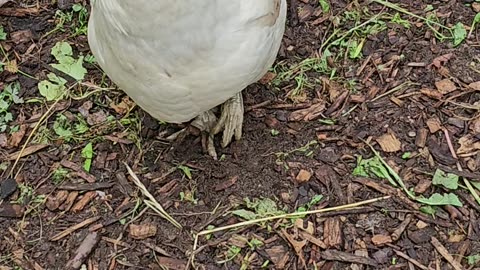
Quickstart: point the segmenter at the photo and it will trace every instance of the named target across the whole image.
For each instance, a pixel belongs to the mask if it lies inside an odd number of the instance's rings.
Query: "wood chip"
[[[66,265],[66,269],[70,269],[75,270],[80,268],[89,255],[90,254],[91,254],[95,247],[101,239],[100,235],[96,232],[90,232],[85,238],[82,242],[81,244],[76,251],[74,257],[68,261]]]
[[[418,194],[422,194],[428,190],[431,187],[432,183],[431,179],[423,178],[422,177],[414,188],[414,192]]]
[[[385,134],[375,140],[379,143],[379,144],[384,152],[396,152],[401,150],[401,143],[397,138],[393,132],[388,132],[390,133]]]
[[[242,235],[237,234],[233,234],[228,240],[228,244],[231,245],[236,246],[242,248],[243,248],[247,247],[249,240],[248,238]]]
[[[33,145],[26,147],[24,151],[22,153],[21,150],[8,155],[6,158],[6,160],[11,160],[9,161],[16,160],[20,154],[20,158],[22,158],[28,156],[37,152],[49,146],[50,145],[41,144],[37,144],[39,145]]]
[[[46,206],[50,211],[54,211],[58,209],[60,206],[60,205],[64,203],[68,197],[69,193],[68,191],[62,190],[55,194],[55,196],[51,195],[47,197]]]
[[[422,88],[420,91],[420,92],[428,97],[435,99],[442,99],[443,95],[442,93],[436,90],[426,88]]]
[[[19,205],[15,204],[11,204],[3,203],[0,207],[0,217],[5,218],[17,218],[22,217],[24,213],[24,208]]]
[[[450,264],[455,270],[462,270],[463,268],[461,264],[457,262],[444,246],[441,243],[438,239],[432,236],[431,238],[431,242],[434,247]]]
[[[88,191],[90,192],[86,192],[80,200],[76,203],[74,205],[71,209],[72,212],[75,213],[81,212],[85,207],[87,205],[96,197],[97,193],[94,191]]]
[[[377,246],[383,246],[385,245],[393,242],[392,237],[388,235],[374,235],[371,240],[374,245]]]
[[[390,100],[398,106],[401,107],[404,105],[404,102],[400,99],[396,97],[392,96],[391,98],[390,96]]]
[[[304,239],[321,248],[322,249],[327,249],[327,247],[325,243],[323,241],[304,231],[299,231],[299,235]]]
[[[424,228],[428,227],[428,224],[423,221],[419,220],[416,224],[416,227],[420,229],[424,229]]]
[[[109,183],[102,182],[104,183],[100,182],[99,183],[95,183],[75,184],[67,184],[59,186],[57,189],[63,190],[78,191],[93,191],[103,189],[107,189],[113,187],[115,184],[115,182],[107,182]]]
[[[420,147],[421,148],[425,147],[428,135],[428,130],[424,128],[420,128],[417,133],[416,137],[416,141],[415,142],[416,146]]]
[[[419,268],[423,270],[430,270],[431,268],[426,267],[416,260],[410,257],[406,254],[400,251],[393,249],[394,252],[399,256],[407,260],[411,263],[418,267]]]
[[[364,103],[366,101],[366,97],[363,95],[351,95],[350,97],[350,101],[353,103]]]
[[[124,247],[131,248],[131,245],[125,242],[118,239],[109,238],[109,237],[102,236],[101,240],[102,239],[104,241],[111,243],[115,245]]]
[[[129,226],[129,232],[131,237],[135,239],[144,239],[155,236],[157,233],[157,227],[153,224],[143,224],[139,225],[131,224]]]
[[[296,180],[300,183],[308,182],[311,179],[312,173],[309,172],[309,171],[302,169],[301,169],[296,177]]]
[[[276,73],[272,72],[267,72],[259,81],[259,83],[265,85],[271,82],[277,75]]]
[[[374,267],[378,266],[375,260],[361,256],[354,255],[349,253],[336,250],[326,250],[322,252],[321,251],[320,255],[324,260],[337,261],[353,263],[374,266]]]
[[[156,252],[164,256],[168,257],[172,257],[172,255],[170,254],[162,248],[158,246],[147,242],[143,242],[144,245]]]
[[[440,120],[436,117],[435,117],[427,120],[426,123],[429,129],[432,134],[437,132],[437,131],[441,130],[442,126]]]
[[[343,240],[341,227],[341,223],[340,219],[336,217],[331,217],[333,218],[327,218],[324,223],[324,231],[323,235],[324,239],[324,242],[328,249],[329,248],[339,248],[342,246]]]
[[[0,10],[0,16],[19,17],[35,16],[35,15],[39,14],[39,9],[37,8],[3,8],[1,9]]]
[[[70,227],[63,231],[57,234],[50,238],[50,241],[57,241],[62,239],[68,235],[78,230],[95,222],[99,220],[102,217],[97,216],[97,217],[88,218],[82,222]]]
[[[237,181],[239,177],[238,176],[234,176],[229,179],[228,180],[216,185],[215,187],[215,191],[221,191],[226,189],[234,185]]]
[[[63,166],[70,169],[75,171],[75,173],[74,174],[90,183],[92,183],[96,182],[96,177],[92,175],[87,172],[79,165],[73,162],[67,160],[63,160],[59,163]]]
[[[182,270],[186,269],[187,262],[182,260],[171,258],[162,256],[158,256],[157,255],[156,260],[158,264],[163,266],[170,270]]]
[[[59,207],[59,209],[65,211],[69,211],[75,202],[75,201],[79,194],[79,192],[75,191],[76,192],[71,192],[69,193],[67,198],[63,204]]]

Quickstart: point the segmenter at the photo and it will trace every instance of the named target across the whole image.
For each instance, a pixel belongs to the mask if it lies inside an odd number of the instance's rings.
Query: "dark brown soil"
[[[0,24],[8,35],[0,44],[5,52],[1,62],[16,60],[19,71],[6,70],[0,73],[0,90],[13,81],[21,84],[19,96],[27,102],[9,107],[14,119],[4,133],[0,132],[1,159],[0,182],[0,269],[64,269],[78,253],[77,249],[91,232],[97,232],[98,242],[83,262],[88,269],[165,269],[185,269],[191,256],[195,233],[213,227],[220,227],[244,221],[230,211],[245,208],[244,198],[270,198],[284,211],[293,212],[319,194],[324,197],[311,210],[345,205],[390,195],[390,198],[362,206],[302,218],[303,224],[313,228],[307,241],[302,229],[287,220],[241,227],[237,230],[216,232],[210,238],[200,237],[194,263],[200,269],[260,269],[263,264],[268,269],[451,269],[449,259],[469,270],[480,266],[480,205],[464,186],[454,191],[464,206],[439,206],[433,216],[420,211],[421,204],[409,199],[401,188],[394,188],[384,178],[352,176],[359,156],[373,158],[368,142],[402,178],[408,188],[425,197],[448,190],[431,184],[436,169],[453,172],[473,182],[480,181],[480,88],[473,83],[480,82],[480,50],[477,29],[457,48],[448,40],[441,42],[423,21],[401,14],[412,23],[409,30],[384,18],[386,29],[366,36],[361,58],[354,60],[342,55],[342,47],[331,47],[332,56],[328,60],[329,70],[336,69],[334,76],[315,68],[305,71],[307,84],[298,95],[291,95],[298,82],[293,77],[277,84],[269,78],[244,90],[246,112],[243,138],[222,149],[217,142],[220,160],[214,161],[203,151],[201,138],[194,130],[181,141],[171,142],[166,137],[183,127],[159,123],[137,107],[128,112],[112,105],[121,103],[126,95],[108,81],[94,64],[85,63],[88,73],[84,84],[73,87],[70,97],[61,101],[48,111],[53,102],[45,102],[36,85],[52,70],[51,48],[59,41],[68,40],[76,54],[89,54],[86,35],[71,36],[70,25],[78,25],[78,16],[65,24],[65,29],[48,34],[58,22],[56,4],[28,2],[24,4],[7,3],[0,10]],[[362,23],[382,11],[393,16],[396,12],[381,5],[358,1],[331,1],[331,13],[325,14],[316,0],[289,0],[288,28],[276,63],[291,69],[303,60],[320,58],[333,29],[345,32],[356,26],[354,21],[340,19],[359,11]],[[450,27],[460,22],[469,27],[479,7],[466,1],[419,1],[401,0],[395,2],[414,13],[424,17],[430,4],[437,12],[439,22]],[[180,231],[142,203],[145,198],[127,172],[124,162],[131,167],[157,201],[184,227]],[[69,141],[54,133],[54,122],[61,113],[74,123],[81,113],[93,122],[79,138]],[[20,150],[27,142],[27,148],[41,143],[46,146],[20,159],[17,167],[8,156]],[[91,141],[94,146],[94,156],[90,174],[83,170],[82,149]],[[378,140],[392,133],[400,144],[394,151],[388,151]],[[138,231],[134,225],[157,229],[151,236],[133,237]],[[440,80],[447,80],[456,86],[454,90],[445,91]],[[296,114],[306,118],[308,108],[316,117],[299,121],[292,119]],[[72,206],[62,200],[56,206],[54,198],[72,196]],[[240,247],[238,256],[227,261],[233,247]],[[191,178],[177,168],[180,164],[191,169]],[[261,240],[262,246],[251,248],[252,239]],[[58,240],[54,236],[67,229],[71,230]],[[88,220],[93,221],[74,230],[76,225]],[[370,18],[360,12],[368,7]],[[48,115],[45,122],[38,124],[43,114]],[[58,179],[59,168],[67,173]],[[411,153],[411,158],[402,158],[403,153]],[[466,138],[471,138],[471,146],[464,143]],[[33,131],[32,141],[26,141]]]

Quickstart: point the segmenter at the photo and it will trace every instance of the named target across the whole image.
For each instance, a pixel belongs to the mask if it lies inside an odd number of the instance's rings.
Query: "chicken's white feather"
[[[92,6],[88,37],[91,49],[99,64],[109,77],[141,107],[155,118],[168,122],[177,123],[185,122],[222,103],[262,77],[273,63],[278,51],[284,30],[286,9],[286,0],[186,0],[96,0]]]

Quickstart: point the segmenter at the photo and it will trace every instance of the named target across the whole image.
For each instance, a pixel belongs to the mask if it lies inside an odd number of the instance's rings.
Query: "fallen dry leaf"
[[[471,153],[475,151],[480,150],[480,141],[479,141],[472,136],[474,135],[469,134],[459,139],[458,144],[459,142],[460,146],[457,151],[457,155]]]
[[[295,239],[294,235],[289,234],[285,229],[281,229],[281,230],[283,237],[285,237],[291,245],[297,254],[297,255],[301,254],[301,253],[303,249],[307,243],[307,240],[298,241],[296,240]]]
[[[249,240],[248,238],[242,235],[236,234],[232,235],[228,240],[228,244],[231,245],[236,246],[241,248],[245,248],[248,244]]]
[[[18,68],[17,61],[15,60],[10,60],[12,61],[7,61],[5,66],[4,69],[9,72],[14,74],[18,72]]]
[[[338,83],[334,81],[329,80],[328,78],[322,77],[321,79],[325,89],[327,90],[329,94],[329,98],[330,102],[334,102],[341,94],[341,93],[345,91],[345,89]]]
[[[470,128],[474,133],[475,134],[480,134],[480,117],[472,121],[471,126],[470,124]]]
[[[401,143],[396,137],[393,132],[392,132],[385,134],[375,140],[379,143],[383,151],[388,152],[396,152],[401,150]]]
[[[480,11],[480,3],[476,2],[472,3],[472,9],[477,13],[479,13]]]
[[[445,79],[435,82],[435,85],[438,91],[443,94],[447,94],[456,90],[457,88],[455,84],[449,79]]]
[[[302,230],[311,235],[313,235],[315,231],[315,229],[313,223],[310,221],[307,222],[307,226],[305,228],[304,225],[304,220],[299,218],[295,220],[295,227]]]
[[[89,112],[90,110],[93,106],[93,102],[91,101],[85,101],[78,109],[78,110],[82,116],[87,117],[89,116]]]
[[[478,81],[476,82],[470,83],[468,86],[468,87],[477,91],[480,91],[480,81]]]
[[[0,147],[5,148],[8,146],[7,141],[8,141],[7,137],[5,133],[0,133]]]
[[[468,169],[470,169],[472,171],[477,171],[478,167],[477,169],[477,162],[476,160],[471,158],[467,158],[466,160],[468,161],[466,162]]]
[[[87,119],[87,123],[90,125],[97,125],[103,123],[107,121],[107,114],[103,111],[99,111],[88,115]]]
[[[464,241],[466,236],[463,234],[453,234],[449,236],[448,241],[450,243],[458,243]]]
[[[134,102],[128,97],[124,97],[120,103],[118,104],[116,104],[112,102],[110,105],[111,108],[115,110],[115,112],[122,115],[126,113],[134,106],[135,106]]]
[[[21,125],[19,130],[11,134],[10,138],[9,139],[8,145],[13,148],[19,146],[25,135],[27,130],[27,125]]]
[[[432,65],[436,67],[437,68],[439,68],[451,59],[453,55],[452,53],[447,53],[449,54],[442,55],[433,59],[432,64],[431,63],[430,68]]]
[[[268,249],[265,249],[265,251],[271,260],[275,265],[276,269],[284,269],[289,258],[289,252],[284,246],[278,245]]]
[[[319,117],[321,116],[321,114],[325,109],[325,102],[320,102],[315,104],[314,104],[308,108],[304,109],[302,109],[292,112],[289,117],[289,121],[309,121],[314,120]]]
[[[21,30],[14,32],[13,31],[10,35],[12,41],[16,44],[24,43],[30,41],[33,37],[32,31],[29,29],[25,29],[27,30]]]

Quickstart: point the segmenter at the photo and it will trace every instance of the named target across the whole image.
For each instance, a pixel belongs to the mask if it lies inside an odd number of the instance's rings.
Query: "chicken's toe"
[[[240,140],[242,136],[243,119],[244,115],[244,109],[243,100],[241,92],[230,99],[223,104],[220,118],[215,126],[212,131],[212,135],[216,135],[223,130],[223,134],[221,146],[226,147],[232,140],[235,135],[235,140]]]
[[[214,136],[223,130],[223,135],[221,145],[224,149],[231,141],[234,136],[236,140],[240,140],[242,136],[242,132],[244,112],[243,99],[240,92],[233,97],[226,101],[222,106],[220,119],[217,119],[211,109],[210,110],[198,116],[191,124],[193,126],[203,131],[208,132],[208,136],[206,146],[208,154],[216,160],[217,156],[216,150],[214,144]]]

